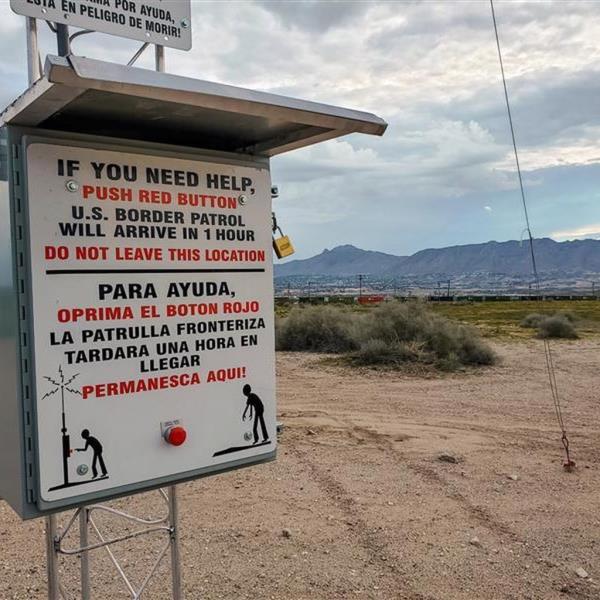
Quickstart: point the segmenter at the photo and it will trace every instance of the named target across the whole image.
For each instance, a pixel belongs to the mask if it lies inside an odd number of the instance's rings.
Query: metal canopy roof
[[[46,61],[44,77],[38,81],[0,115],[0,125],[7,124],[191,146],[205,149],[271,156],[351,133],[382,135],[388,124],[373,114],[205,81],[73,56],[67,57],[49,56]]]

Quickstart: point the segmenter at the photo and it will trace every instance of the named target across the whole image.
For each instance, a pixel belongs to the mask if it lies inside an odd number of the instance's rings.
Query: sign
[[[162,478],[177,482],[203,470],[217,471],[239,462],[256,462],[274,453],[276,440],[270,176],[267,167],[253,167],[31,140],[26,155],[34,355],[33,368],[39,496],[44,507],[84,494],[139,487]]]
[[[189,50],[192,46],[191,29],[191,11],[190,0],[86,0],[10,0],[10,5],[14,13],[34,18],[91,30],[149,43],[185,50]]]

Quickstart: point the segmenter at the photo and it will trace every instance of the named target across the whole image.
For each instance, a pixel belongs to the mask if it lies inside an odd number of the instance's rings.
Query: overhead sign
[[[33,336],[33,374],[39,499],[43,508],[92,492],[109,495],[116,490],[137,489],[157,480],[178,481],[203,471],[217,471],[239,463],[255,462],[274,453],[276,442],[270,175],[266,166],[246,166],[32,140],[26,152]]]
[[[191,4],[189,0],[10,0],[10,6],[15,13],[39,19],[105,33],[127,38],[184,50],[188,50],[192,47],[191,29]]]

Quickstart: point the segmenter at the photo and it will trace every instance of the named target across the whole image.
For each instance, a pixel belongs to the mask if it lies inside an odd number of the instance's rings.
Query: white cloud
[[[588,238],[600,238],[600,223],[595,224],[591,224],[568,230],[556,231],[551,233],[551,237],[559,241]]]

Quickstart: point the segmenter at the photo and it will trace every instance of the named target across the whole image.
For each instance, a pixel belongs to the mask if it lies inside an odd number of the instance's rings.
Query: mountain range
[[[368,250],[363,250],[351,245],[338,246],[307,259],[291,261],[275,265],[275,277],[324,275],[343,276],[362,274],[369,275],[408,276],[443,275],[454,276],[481,273],[496,273],[510,275],[526,275],[531,273],[531,258],[529,242],[510,241],[504,242],[491,241],[486,243],[454,246],[443,248],[422,250],[410,256],[399,256]],[[560,242],[547,238],[534,239],[533,245],[539,274],[562,273],[600,273],[600,240],[589,239]]]

